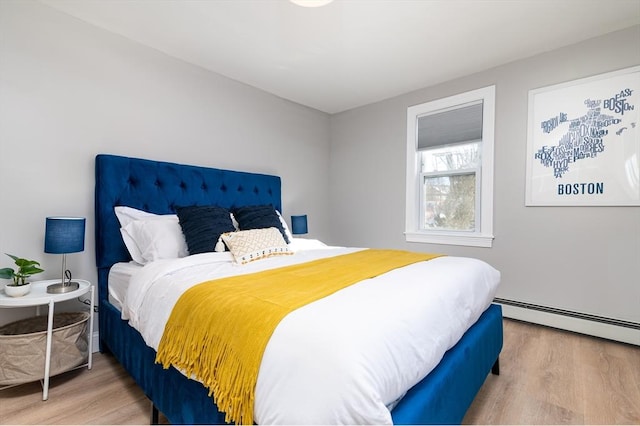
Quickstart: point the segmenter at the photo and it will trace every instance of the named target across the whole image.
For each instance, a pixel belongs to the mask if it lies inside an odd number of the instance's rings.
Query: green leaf
[[[20,258],[15,261],[16,265],[23,269],[31,267],[35,265],[39,265],[39,262]]]
[[[28,276],[36,274],[44,271],[43,269],[36,267],[32,265],[27,265],[29,266],[22,267],[20,270],[20,274],[24,276]]]
[[[0,278],[5,279],[10,279],[14,277],[14,270],[11,268],[2,268],[4,269],[0,269]]]

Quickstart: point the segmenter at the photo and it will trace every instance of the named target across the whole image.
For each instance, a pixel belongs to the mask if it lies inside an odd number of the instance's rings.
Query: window
[[[406,241],[415,242],[491,247],[493,239],[492,230],[493,182],[493,145],[494,123],[495,85],[485,88],[414,106],[408,108],[407,121]]]

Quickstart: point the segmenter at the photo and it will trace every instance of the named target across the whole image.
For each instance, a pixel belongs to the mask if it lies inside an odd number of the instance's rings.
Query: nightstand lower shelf
[[[0,293],[0,308],[35,306],[38,314],[41,306],[48,305],[46,321],[46,334],[44,330],[44,317],[39,316],[7,325],[3,327],[34,327],[38,332],[19,334],[20,330],[13,330],[14,335],[8,334],[0,338],[8,338],[3,343],[6,353],[1,352],[3,364],[7,365],[13,359],[19,362],[20,356],[14,356],[24,347],[20,345],[26,345],[26,350],[30,352],[26,355],[41,366],[32,368],[33,375],[29,374],[28,367],[17,365],[15,371],[5,370],[0,382],[5,384],[0,390],[30,382],[40,380],[43,388],[43,401],[48,399],[50,376],[84,367],[92,368],[92,341],[94,298],[94,287],[87,281],[79,280],[80,285],[77,290],[60,294],[46,294],[46,287],[57,280],[32,282],[32,291],[25,296],[13,298]],[[90,313],[66,313],[54,314],[55,303],[80,297],[90,292]],[[78,355],[76,347],[65,346],[68,342],[63,339],[67,337],[71,339],[78,339],[77,343],[81,350]],[[44,360],[42,360],[42,350],[44,342]],[[52,372],[52,356],[55,360]],[[78,314],[83,318],[72,318]],[[86,359],[83,351],[86,347]],[[32,342],[34,347],[28,347]],[[45,363],[43,370],[41,362]],[[58,353],[52,351],[54,347]],[[33,338],[33,342],[27,340]]]

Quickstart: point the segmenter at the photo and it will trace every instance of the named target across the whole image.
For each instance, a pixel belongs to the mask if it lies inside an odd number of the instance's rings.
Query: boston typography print
[[[549,87],[529,91],[529,131],[527,148],[527,205],[640,205],[640,67],[628,69]]]

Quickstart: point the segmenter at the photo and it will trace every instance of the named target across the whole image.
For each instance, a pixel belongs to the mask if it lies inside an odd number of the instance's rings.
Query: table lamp
[[[292,230],[292,234],[304,234],[308,233],[307,220],[307,215],[299,215],[295,216],[291,216]]]
[[[85,223],[87,219],[76,217],[46,217],[45,242],[44,253],[63,254],[62,263],[61,282],[47,286],[47,293],[65,293],[79,289],[79,283],[71,281],[71,274],[66,268],[66,254],[84,251]],[[69,279],[65,282],[65,274]]]

